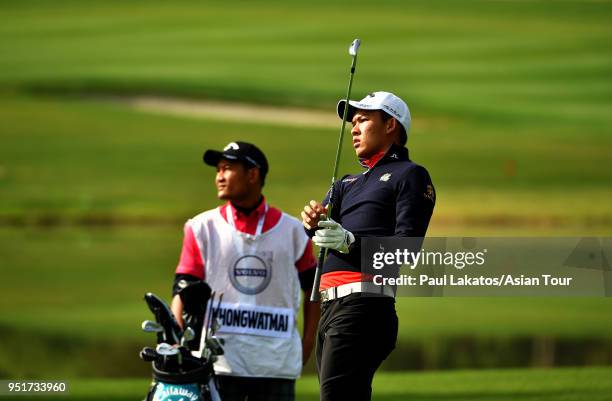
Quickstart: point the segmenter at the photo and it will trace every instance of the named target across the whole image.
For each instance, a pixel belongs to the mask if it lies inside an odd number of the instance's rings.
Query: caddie
[[[217,169],[215,181],[218,199],[226,201],[223,205],[199,214],[185,223],[182,251],[176,271],[172,309],[177,320],[182,324],[183,303],[177,293],[186,281],[205,280],[215,292],[223,294],[223,301],[217,317],[221,326],[217,335],[225,340],[224,353],[214,365],[223,401],[244,400],[289,401],[295,399],[295,381],[312,350],[320,312],[318,304],[309,301],[316,263],[311,242],[299,221],[267,203],[262,191],[268,171],[268,162],[262,151],[253,144],[237,141],[229,143],[222,151],[206,150],[203,158],[205,163]],[[301,291],[304,293],[303,335],[301,339],[297,327]]]
[[[323,266],[320,287],[322,313],[318,331],[316,354],[322,401],[352,400],[371,400],[371,384],[375,371],[395,347],[398,329],[393,288],[376,286],[362,273],[360,239],[364,237],[424,237],[435,205],[435,191],[427,170],[410,160],[406,146],[411,120],[408,107],[404,101],[390,92],[373,92],[359,101],[340,100],[337,107],[338,117],[343,118],[344,108],[348,107],[348,121],[352,122],[352,144],[359,161],[366,171],[346,176],[334,183],[330,221],[322,218],[330,201],[329,192],[322,203],[311,200],[301,213],[303,224],[317,246],[328,248],[328,255]]]

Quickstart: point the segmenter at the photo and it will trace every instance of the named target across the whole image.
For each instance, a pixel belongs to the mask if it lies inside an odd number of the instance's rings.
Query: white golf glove
[[[355,238],[353,234],[347,230],[346,230],[338,223],[331,219],[319,221],[318,225],[321,229],[316,231],[312,240],[314,244],[320,247],[328,248],[336,250],[342,253],[349,253],[349,246],[355,242]]]

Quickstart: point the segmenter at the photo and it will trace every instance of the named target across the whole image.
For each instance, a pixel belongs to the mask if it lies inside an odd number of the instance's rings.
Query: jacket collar
[[[387,151],[381,151],[369,158],[359,158],[359,162],[361,166],[365,168],[370,169],[375,165],[385,156],[386,152]]]
[[[388,150],[380,152],[368,159],[360,159],[360,164],[364,167],[370,170],[377,166],[382,165],[393,162],[400,161],[409,161],[409,156],[408,149],[402,146],[392,144]]]

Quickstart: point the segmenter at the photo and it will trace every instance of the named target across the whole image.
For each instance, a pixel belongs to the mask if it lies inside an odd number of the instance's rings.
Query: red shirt
[[[322,274],[319,288],[320,292],[329,288],[351,283],[356,282],[364,282],[371,281],[371,278],[369,281],[361,272],[345,271],[335,271]]]
[[[227,221],[228,217],[227,208],[231,208],[232,215],[234,222],[234,227],[238,230],[242,232],[254,235],[260,218],[265,212],[264,224],[263,222],[262,232],[266,232],[275,226],[279,221],[282,215],[280,210],[269,206],[266,214],[265,210],[266,206],[265,198],[259,206],[248,215],[246,215],[238,210],[229,202],[219,207],[221,216]],[[176,274],[188,274],[203,280],[205,279],[204,268],[205,262],[202,258],[201,253],[197,245],[194,233],[188,225],[185,225],[184,232],[184,237],[180,259],[176,270]],[[311,241],[309,240],[300,259],[295,264],[298,274],[316,267],[316,261],[313,254],[313,246]]]

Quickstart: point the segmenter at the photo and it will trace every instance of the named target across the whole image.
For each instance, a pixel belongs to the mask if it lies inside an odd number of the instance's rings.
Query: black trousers
[[[295,401],[295,380],[287,379],[265,378],[255,378],[218,375],[216,378],[219,384],[219,390],[221,401]]]
[[[322,303],[322,313],[318,332],[316,358],[320,385],[320,401],[339,401],[343,400],[360,401],[371,401],[371,385],[375,371],[395,347],[398,329],[398,321],[395,309],[395,301],[392,297],[368,296],[357,293],[345,297]]]

